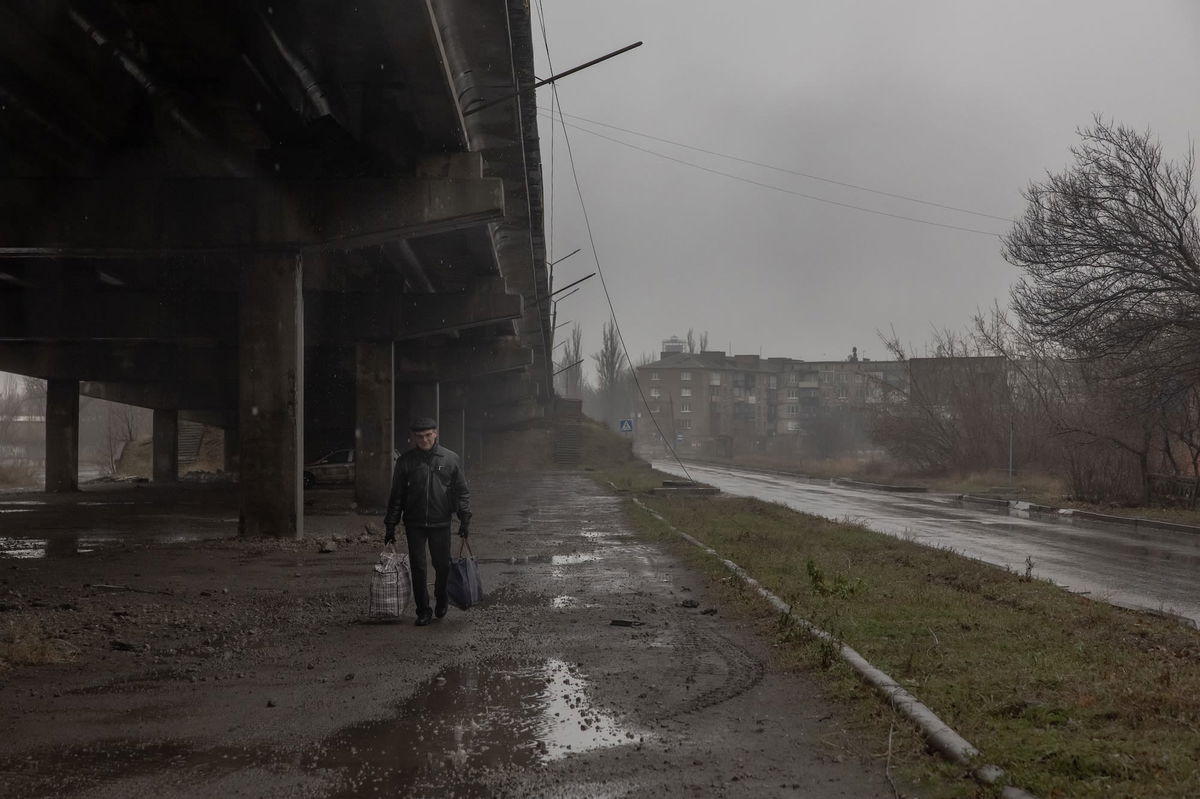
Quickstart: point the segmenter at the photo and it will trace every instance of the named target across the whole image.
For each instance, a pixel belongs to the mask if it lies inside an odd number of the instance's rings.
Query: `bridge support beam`
[[[178,481],[178,436],[179,432],[178,411],[171,409],[154,409],[153,416],[152,443],[153,453],[152,482],[157,483],[173,483]]]
[[[239,535],[303,538],[302,460],[303,456],[303,326],[302,267],[300,255],[281,253],[248,256],[242,267],[239,304],[239,407],[241,507],[239,519]]]
[[[405,442],[397,448],[402,451],[413,446],[409,440],[409,427],[417,417],[429,416],[440,422],[440,383],[436,381],[404,383],[398,381],[396,387],[396,416],[398,428],[397,440]]]
[[[395,399],[393,374],[394,358],[392,343],[356,342],[356,416],[355,439],[355,496],[356,508],[359,513],[380,513],[385,509],[389,495],[393,464]]]
[[[63,379],[49,379],[47,383],[45,434],[45,490],[51,494],[78,491],[79,436],[79,384],[77,380]]]

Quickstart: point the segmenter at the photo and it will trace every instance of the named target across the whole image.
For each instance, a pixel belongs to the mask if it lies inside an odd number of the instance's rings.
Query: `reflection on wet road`
[[[0,557],[17,558],[68,557],[131,544],[172,543],[236,536],[237,530],[236,505],[232,501],[232,489],[221,486],[153,487],[120,486],[87,488],[83,494],[36,495],[0,493]]]
[[[1017,510],[990,510],[938,495],[893,494],[855,489],[820,481],[739,471],[727,468],[687,464],[692,478],[718,487],[727,493],[754,497],[824,517],[857,522],[875,530],[955,552],[1024,573],[1029,558],[1033,574],[1079,592],[1123,606],[1173,612],[1200,624],[1200,597],[1195,590],[1200,573],[1200,536],[1190,533],[1092,523]],[[654,467],[669,474],[684,475],[678,464],[656,460]]]
[[[568,663],[552,659],[519,663],[493,662],[467,664],[448,668],[421,689],[392,718],[363,723],[339,732],[308,766],[335,769],[343,774],[344,788],[332,796],[357,797],[369,792],[385,795],[436,795],[436,786],[448,770],[458,773],[458,783],[451,796],[491,796],[495,793],[472,779],[493,768],[527,768],[571,754],[628,743],[636,735],[588,700],[587,679]]]

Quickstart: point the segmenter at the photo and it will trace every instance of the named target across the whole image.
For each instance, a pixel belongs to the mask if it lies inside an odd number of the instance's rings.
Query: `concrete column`
[[[297,252],[248,255],[242,266],[239,299],[239,405],[241,510],[239,520],[239,533],[244,536],[303,537],[302,473],[303,443],[303,307],[301,258]]]
[[[377,513],[385,510],[390,488],[393,464],[392,453],[395,447],[394,432],[394,356],[392,343],[356,342],[355,507],[359,513]]]
[[[235,427],[227,427],[223,429],[223,469],[226,474],[236,474],[238,471],[238,447],[240,442],[238,429]]]
[[[78,490],[79,422],[79,381],[70,379],[48,379],[47,385],[45,436],[45,491],[50,492],[70,492]]]
[[[415,383],[396,384],[396,414],[397,442],[405,442],[397,448],[403,451],[411,446],[408,442],[409,426],[414,419],[424,416],[429,416],[440,422],[440,384],[435,382]]]
[[[173,483],[178,481],[178,437],[179,433],[178,418],[178,410],[153,409],[153,456],[152,481],[156,483]]]
[[[462,383],[443,387],[441,394],[440,443],[465,458],[466,450],[465,434],[466,430],[465,418],[468,388]]]

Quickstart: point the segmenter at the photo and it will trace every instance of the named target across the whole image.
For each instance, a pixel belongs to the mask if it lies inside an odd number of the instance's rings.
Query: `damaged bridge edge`
[[[645,512],[657,519],[682,538],[716,559],[763,597],[776,609],[815,638],[836,645],[842,659],[901,714],[912,722],[936,751],[954,763],[972,768],[971,774],[978,782],[988,785],[998,785],[1004,776],[1004,770],[995,765],[977,765],[982,754],[940,718],[929,708],[884,672],[871,664],[858,652],[807,620],[793,616],[791,606],[767,589],[736,563],[723,557],[701,541],[677,528],[635,496],[631,500]],[[1035,795],[1014,786],[1003,786],[1001,794],[1002,799],[1039,799]]]

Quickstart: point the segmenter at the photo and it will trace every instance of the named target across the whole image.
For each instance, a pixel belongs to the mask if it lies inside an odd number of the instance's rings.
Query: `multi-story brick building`
[[[729,455],[745,451],[784,451],[823,450],[865,439],[865,412],[874,404],[890,401],[907,388],[907,363],[860,360],[856,354],[843,361],[813,361],[753,355],[728,355],[721,351],[683,352],[676,347],[677,340],[666,340],[660,359],[636,370],[647,405],[637,412],[636,444],[648,452],[660,451],[664,440],[686,453]]]

